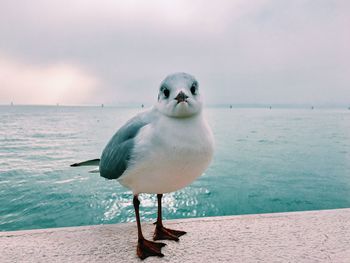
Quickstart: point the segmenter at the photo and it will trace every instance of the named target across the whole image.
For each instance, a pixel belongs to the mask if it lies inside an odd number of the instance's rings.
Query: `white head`
[[[163,80],[160,86],[158,97],[158,101],[156,107],[160,112],[170,117],[181,118],[189,117],[197,114],[201,112],[202,108],[202,102],[200,94],[197,80],[192,76],[186,73],[176,73],[168,76]]]

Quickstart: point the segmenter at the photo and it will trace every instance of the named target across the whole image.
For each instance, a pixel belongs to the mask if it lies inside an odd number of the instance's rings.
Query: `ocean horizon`
[[[213,130],[216,143],[214,159],[207,171],[191,185],[179,191],[164,195],[164,219],[233,215],[341,208],[350,207],[350,110],[344,105],[331,106],[303,105],[285,106],[270,104],[249,104],[241,105],[231,104],[207,106],[205,113]],[[98,158],[111,136],[132,116],[144,110],[138,105],[123,106],[93,105],[68,106],[62,105],[18,105],[0,105],[0,231],[130,222],[135,220],[131,191],[121,186],[116,180],[109,181],[94,173],[88,173],[91,167],[71,168],[70,164],[84,160]],[[144,194],[141,198],[141,219],[149,221],[156,219],[156,196]]]
[[[350,110],[350,104],[326,103],[307,104],[305,103],[277,103],[279,104],[274,103],[268,104],[270,103],[218,103],[216,104],[205,104],[206,109],[207,108],[253,108],[251,109],[257,108],[278,109],[341,109]],[[62,104],[58,103],[54,104],[16,104],[12,102],[10,103],[0,103],[0,107],[93,107],[124,108],[142,108],[142,104],[144,109],[150,108],[154,104],[149,104],[140,102],[130,103],[108,104],[100,103],[102,104]]]

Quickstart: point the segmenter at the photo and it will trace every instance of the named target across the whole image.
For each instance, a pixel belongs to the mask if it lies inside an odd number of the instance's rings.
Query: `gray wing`
[[[123,126],[118,130],[108,143],[102,153],[99,167],[101,176],[108,179],[116,179],[120,177],[124,172],[127,169],[130,158],[131,153],[134,146],[134,140],[140,129],[151,122],[147,117],[147,113],[143,113],[136,116],[130,120]]]

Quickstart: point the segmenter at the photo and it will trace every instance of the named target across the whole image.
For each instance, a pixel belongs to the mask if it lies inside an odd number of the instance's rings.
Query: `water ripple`
[[[289,211],[346,207],[350,207],[350,151],[350,115],[348,111],[317,111],[285,110],[241,109],[229,110],[221,108],[207,109],[208,118],[213,128],[216,141],[216,151],[213,163],[202,177],[191,185],[177,192],[164,195],[163,202],[163,214],[165,219],[178,218]],[[11,230],[125,222],[135,221],[131,192],[121,186],[115,181],[104,180],[97,175],[88,173],[90,167],[75,169],[68,166],[73,162],[99,157],[103,148],[116,129],[140,109],[77,107],[0,107],[0,230]],[[155,195],[140,195],[142,220],[153,221],[157,215],[157,200]]]

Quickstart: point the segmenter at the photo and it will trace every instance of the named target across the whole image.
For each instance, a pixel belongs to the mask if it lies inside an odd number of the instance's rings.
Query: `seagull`
[[[138,233],[137,254],[139,258],[144,259],[150,256],[164,257],[161,250],[166,244],[145,239],[142,232],[139,211],[140,202],[137,196],[142,193],[157,194],[158,212],[153,240],[171,240],[178,241],[180,237],[187,232],[165,228],[162,221],[162,200],[163,194],[176,191],[190,184],[205,171],[212,159],[214,148],[214,141],[212,132],[202,112],[203,104],[198,82],[192,75],[185,73],[175,73],[168,76],[162,81],[159,89],[158,98],[154,106],[130,119],[117,131],[107,144],[102,153],[101,158],[73,164],[70,166],[78,166],[93,165],[98,166],[98,171],[102,177],[109,179],[116,179],[119,183],[133,192],[133,203],[135,211]]]

